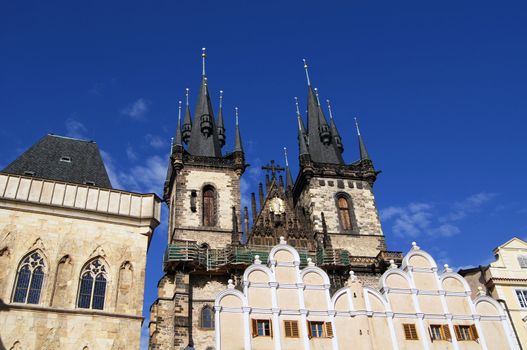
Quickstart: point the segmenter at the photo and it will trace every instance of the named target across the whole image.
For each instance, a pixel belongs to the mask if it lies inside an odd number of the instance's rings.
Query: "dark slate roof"
[[[213,110],[207,85],[207,77],[203,75],[197,104],[194,116],[194,121],[188,148],[188,152],[192,155],[198,156],[217,157],[221,157],[221,147],[218,139],[216,122],[214,118]],[[207,136],[201,132],[201,120],[202,116],[210,116],[210,120],[212,125],[212,135]]]
[[[80,184],[92,183],[99,187],[112,188],[110,181],[97,144],[93,141],[87,141],[49,134],[45,136],[36,143],[5,168],[2,172],[19,175],[31,175],[35,177]],[[69,157],[70,161],[66,161]]]
[[[327,122],[321,108],[320,107],[311,86],[308,86],[308,121],[307,125],[308,133],[308,145],[309,153],[313,162],[317,163],[321,163],[344,164],[341,153],[336,146],[333,140],[328,144],[324,144],[321,140],[319,130],[321,126],[327,126]]]

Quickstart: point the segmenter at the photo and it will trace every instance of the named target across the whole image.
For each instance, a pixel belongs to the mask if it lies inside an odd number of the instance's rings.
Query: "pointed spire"
[[[308,65],[306,59],[303,59],[304,67],[306,75],[307,81],[308,86],[311,86],[310,77],[309,79]]]
[[[235,146],[234,151],[237,152],[243,152],[243,148],[242,144],[241,135],[239,127],[238,111],[238,107],[235,107],[236,124],[235,135]]]
[[[286,190],[292,189],[293,187],[293,182],[290,170],[288,160],[287,149],[288,148],[284,147],[284,153],[286,168]]]
[[[191,134],[192,126],[192,122],[190,109],[189,104],[189,88],[186,88],[186,108],[184,120],[182,127],[182,138],[186,145],[187,144],[188,144]]]
[[[202,75],[205,76],[206,74],[205,66],[206,60],[206,48],[202,48]]]
[[[339,149],[341,153],[342,153],[344,149],[343,146],[342,139],[339,133],[334,120],[332,112],[331,104],[329,99],[326,100],[329,112],[330,118],[330,129],[336,145]]]
[[[312,87],[311,82],[308,80],[308,102],[307,125],[307,135],[309,147],[309,153],[313,162],[319,163],[344,164],[341,153],[333,139],[331,131],[321,107],[317,89]]]
[[[176,145],[182,146],[181,124],[181,119],[182,105],[182,101],[179,101],[178,115],[178,119],[176,131],[175,139],[173,144]]]
[[[221,147],[218,138],[217,129],[214,117],[212,105],[207,85],[208,83],[205,74],[205,49],[203,49],[202,54],[203,73],[201,83],[195,114],[195,119],[192,128],[188,151],[191,155],[211,157],[221,157]]]
[[[360,155],[360,159],[363,160],[368,160],[370,159],[365,145],[361,135],[357,118],[355,116],[355,121],[357,132],[359,143]]]
[[[223,97],[223,92],[224,91],[220,90],[220,99],[218,116],[217,125],[218,140],[220,144],[220,148],[224,146],[226,142],[226,138],[224,124],[223,111],[222,107]]]

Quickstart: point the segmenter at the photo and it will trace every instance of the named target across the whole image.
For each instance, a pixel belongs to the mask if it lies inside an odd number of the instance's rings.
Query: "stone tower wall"
[[[169,240],[179,239],[190,240],[195,240],[199,243],[207,243],[212,248],[223,247],[231,242],[233,226],[232,213],[232,207],[235,206],[238,219],[238,228],[241,229],[240,210],[240,178],[232,169],[196,167],[186,166],[177,174],[171,194],[170,220],[169,227],[171,234]],[[202,225],[202,198],[203,188],[207,185],[213,186],[216,192],[216,213],[217,225],[213,227],[207,227]],[[193,191],[195,191],[195,210],[192,209],[191,201]]]
[[[299,204],[304,208],[311,219],[315,231],[322,232],[323,228],[321,213],[324,213],[324,218],[333,248],[340,248],[349,250],[352,255],[367,256],[376,256],[380,249],[385,249],[384,238],[372,188],[366,181],[352,180],[343,180],[335,178],[326,178],[316,177],[311,179],[299,197]],[[349,232],[344,232],[340,225],[336,198],[339,193],[344,193],[350,197],[352,205],[352,223],[353,229]]]

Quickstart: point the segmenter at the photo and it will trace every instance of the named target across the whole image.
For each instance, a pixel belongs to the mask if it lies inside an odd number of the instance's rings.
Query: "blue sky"
[[[226,91],[224,102],[228,137],[227,150],[233,147],[234,107],[238,105],[249,170],[244,176],[244,196],[255,190],[261,177],[260,166],[271,159],[282,160],[282,147],[288,147],[294,175],[297,170],[297,149],[293,96],[298,96],[304,110],[307,92],[301,58],[308,58],[313,85],[319,88],[322,99],[331,99],[336,122],[344,139],[346,162],[359,158],[352,117],[358,116],[365,140],[376,167],[383,171],[374,188],[389,249],[406,251],[414,239],[441,262],[457,267],[489,263],[493,248],[514,236],[527,237],[526,171],[527,89],[526,3],[518,2],[452,1],[435,2],[414,1],[278,2],[230,1],[88,2],[3,2],[0,14],[0,168],[6,165],[47,132],[96,140],[103,153],[115,187],[138,191],[161,193],[170,141],[176,125],[178,100],[184,99],[184,88],[190,87],[192,108],[201,76],[200,47],[207,47],[209,85],[216,106],[219,89]],[[166,223],[157,229],[148,256],[145,301],[145,311],[155,298],[166,237]]]

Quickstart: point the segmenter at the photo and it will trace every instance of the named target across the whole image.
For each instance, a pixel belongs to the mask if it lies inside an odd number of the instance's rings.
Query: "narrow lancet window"
[[[212,308],[209,306],[205,306],[201,311],[201,327],[205,329],[210,329],[214,328],[214,317]]]
[[[19,303],[38,304],[39,302],[45,274],[45,264],[42,256],[39,252],[35,251],[26,256],[22,261],[18,270],[13,301]]]
[[[350,206],[348,200],[345,196],[339,196],[337,201],[339,217],[342,229],[348,231],[352,229],[351,219],[350,212]]]
[[[203,226],[216,226],[216,198],[214,188],[211,186],[206,186],[203,190]]]
[[[103,310],[104,308],[105,297],[107,282],[107,274],[106,267],[97,258],[86,265],[81,274],[81,278],[79,291],[78,306],[79,308],[83,308]]]

